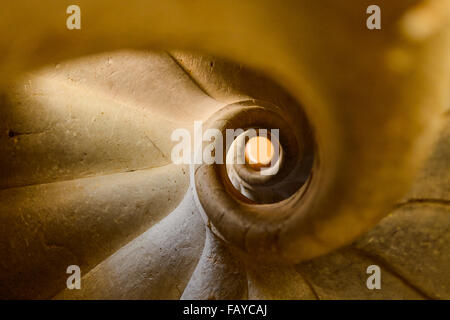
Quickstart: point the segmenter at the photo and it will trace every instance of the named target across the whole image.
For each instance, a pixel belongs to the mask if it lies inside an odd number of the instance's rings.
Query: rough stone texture
[[[301,275],[297,272],[293,266],[272,266],[251,262],[247,265],[248,279],[248,299],[261,299],[265,300],[269,299],[276,300],[282,299],[297,300],[307,300],[318,299],[309,285]]]
[[[447,111],[442,118],[443,125],[439,140],[436,142],[433,152],[419,173],[409,192],[400,203],[397,209],[392,212],[375,227],[356,242],[355,246],[369,255],[382,262],[425,296],[432,298],[450,299],[450,235],[449,188],[450,182],[449,169],[450,121]]]
[[[438,139],[434,147],[433,152],[424,164],[423,168],[419,173],[413,184],[409,193],[404,198],[403,202],[411,201],[420,202],[445,202],[450,205],[450,168],[449,164],[450,160],[450,104],[446,112],[442,117],[442,129]]]
[[[166,167],[122,173],[33,186],[0,190],[0,250],[2,258],[0,262],[0,298],[49,298],[65,287],[66,267],[73,264],[79,265],[85,273],[129,241],[150,227],[172,211],[183,197],[188,183],[183,167],[172,165]]]
[[[231,253],[229,248],[219,239],[218,239],[208,230],[204,249],[199,262],[181,298],[189,300],[193,299],[198,300],[234,300],[247,298],[247,281],[245,273],[244,264],[236,256]]]
[[[356,247],[381,260],[410,284],[424,293],[427,297],[434,298],[450,299],[450,211],[448,205],[430,204],[425,203],[417,205],[407,205],[398,209],[384,219],[372,230],[366,234],[356,243]]]
[[[369,290],[366,285],[366,280],[370,275],[366,273],[367,267],[378,263],[365,257],[350,249],[346,249],[337,251],[325,256],[303,264],[296,267],[298,271],[302,273],[312,286],[319,299],[366,299],[370,300],[375,299],[422,299],[425,297],[411,287],[396,275],[391,273],[381,265],[381,290]]]
[[[0,127],[0,188],[13,187],[41,183],[162,166],[171,163],[171,150],[175,143],[171,139],[171,133],[178,128],[192,129],[194,120],[200,120],[222,105],[206,95],[195,85],[181,68],[165,53],[118,52],[113,54],[104,54],[59,64],[31,75],[24,76],[22,81],[11,89],[1,100]]]
[[[122,248],[100,264],[82,278],[82,290],[72,290],[66,289],[54,298],[56,299],[179,299],[193,272],[201,254],[203,248],[205,236],[205,228],[195,204],[190,190],[178,207],[169,216]]]
[[[226,59],[205,55],[201,55],[180,51],[170,51],[173,57],[203,91],[218,101],[230,104],[251,99],[255,99],[269,101],[281,108],[288,108],[300,104],[282,86],[271,78],[265,73],[261,71],[248,68],[236,63],[231,63]],[[302,112],[301,108],[294,109],[290,108],[290,117],[294,118],[300,122],[296,124],[301,125],[302,118],[297,114]]]
[[[310,281],[318,295],[322,299],[402,299],[431,298],[450,299],[450,272],[448,266],[450,262],[450,222],[448,188],[449,183],[448,170],[449,120],[446,113],[442,118],[444,125],[431,155],[419,173],[409,192],[395,209],[374,228],[359,239],[350,249],[340,250],[297,267]],[[368,276],[365,271],[369,264],[379,265],[382,270],[382,290],[369,291],[364,284]]]
[[[0,251],[3,258],[0,262],[0,298],[50,298],[65,287],[67,265],[78,264],[85,273],[171,212],[183,198],[188,184],[188,167],[172,165],[170,155],[173,144],[170,138],[172,130],[179,127],[191,130],[193,118],[213,111],[221,105],[201,91],[171,57],[165,53],[151,52],[121,51],[64,62],[23,76],[22,81],[11,85],[10,90],[1,98],[0,130]]]
[[[172,128],[188,126],[197,116],[207,118],[226,103],[249,97],[268,100],[278,90],[252,73],[241,71],[241,65],[230,66],[219,60],[174,52],[175,60],[164,54],[129,53],[102,55],[60,64],[56,61],[119,48],[178,48],[220,56],[260,70],[288,91],[289,100],[277,97],[273,102],[293,116],[301,104],[315,131],[320,161],[315,176],[321,184],[310,185],[314,192],[302,202],[286,201],[286,211],[303,211],[286,219],[270,245],[285,252],[286,260],[295,262],[324,254],[354,240],[384,217],[407,189],[430,148],[442,110],[448,106],[450,30],[448,26],[450,7],[446,1],[381,0],[383,31],[367,31],[362,16],[368,6],[367,0],[339,1],[292,1],[287,5],[277,0],[237,1],[174,1],[131,0],[123,2],[80,0],[78,4],[95,19],[86,19],[81,32],[64,29],[66,3],[44,0],[3,3],[0,24],[0,85],[3,91],[0,118],[0,209],[0,255],[10,257],[1,261],[0,297],[47,297],[66,284],[61,272],[76,257],[85,265],[82,291],[64,291],[56,298],[180,298],[200,257],[204,241],[204,228],[187,193],[184,204],[151,229],[146,229],[168,213],[186,188],[185,180],[178,185],[165,178],[172,173],[167,165],[160,169],[165,172],[152,182],[145,169],[166,165]],[[341,251],[320,257],[297,268],[246,264],[249,297],[260,298],[374,298],[448,298],[448,142],[444,131],[444,141],[409,196],[407,202],[360,239],[350,253]],[[373,262],[382,264],[385,292],[366,294],[360,269]],[[17,89],[10,85],[19,74],[49,63],[54,65],[41,74],[23,78]],[[161,192],[140,194],[156,185]],[[222,283],[225,293],[236,285]],[[215,265],[228,272],[229,264]],[[173,203],[164,196],[175,195]],[[162,187],[174,188],[166,194]],[[243,236],[250,240],[252,231]]]
[[[47,75],[65,81],[93,92],[110,98],[132,108],[139,110],[144,110],[150,115],[159,119],[175,122],[189,123],[195,120],[200,120],[212,113],[225,103],[219,103],[204,92],[190,76],[169,53],[163,51],[133,50],[120,50],[80,58],[59,63],[53,68],[47,68]]]

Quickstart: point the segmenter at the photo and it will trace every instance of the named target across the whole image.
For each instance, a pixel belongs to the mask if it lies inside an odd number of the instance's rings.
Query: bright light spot
[[[270,166],[272,159],[274,156],[274,147],[272,143],[268,138],[261,136],[253,137],[246,143],[245,150],[245,159],[247,164],[254,169],[258,169],[262,167],[266,167]]]

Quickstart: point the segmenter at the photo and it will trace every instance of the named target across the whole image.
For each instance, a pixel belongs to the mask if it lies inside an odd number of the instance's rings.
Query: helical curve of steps
[[[80,1],[80,6],[93,17],[74,36],[59,26],[63,5],[30,1],[25,11],[18,3],[5,4],[13,14],[0,21],[5,34],[0,43],[3,52],[0,105],[0,299],[440,299],[450,299],[449,248],[449,135],[448,108],[450,27],[440,15],[448,14],[448,6],[436,6],[434,1],[382,1],[384,28],[381,36],[356,27],[367,3],[353,0],[347,3],[299,1],[282,6],[276,1],[221,2],[199,1],[195,7],[187,1],[134,1],[136,6],[114,3],[106,13],[101,9],[110,3],[102,0],[94,2]],[[205,129],[279,128],[283,159],[277,174],[261,181],[237,165],[232,168],[253,199],[234,187],[225,164],[175,164],[171,162],[172,132],[183,127],[194,136],[194,121],[203,121]],[[366,267],[376,263],[383,271],[383,291],[369,291],[366,286]],[[81,290],[65,290],[68,265],[79,265],[83,274]],[[425,35],[408,26],[412,18],[429,28]],[[420,19],[423,12],[435,14],[437,22],[430,26]],[[276,200],[259,201],[254,199],[276,189]],[[14,22],[18,26],[14,33],[5,26]],[[125,24],[117,24],[118,11]],[[53,18],[41,20],[43,14]]]

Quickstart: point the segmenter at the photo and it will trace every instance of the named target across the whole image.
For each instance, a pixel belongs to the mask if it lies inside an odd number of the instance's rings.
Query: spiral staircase
[[[450,255],[449,84],[450,6],[440,1],[378,1],[383,11],[383,29],[375,32],[364,28],[366,1],[293,1],[282,4],[270,0],[248,1],[139,1],[116,2],[79,0],[85,22],[80,32],[64,29],[65,4],[43,1],[4,4],[11,13],[0,22],[5,34],[0,37],[0,89],[0,299],[450,299]],[[227,129],[278,128],[283,161],[275,175],[261,176],[243,165],[223,163],[174,164],[170,157],[176,142],[171,139],[172,131],[184,127],[193,137],[195,120],[224,134]],[[78,265],[82,271],[81,290],[66,289],[67,266]],[[382,289],[370,290],[366,287],[367,266],[377,265],[381,268]],[[16,30],[6,28],[14,22]]]

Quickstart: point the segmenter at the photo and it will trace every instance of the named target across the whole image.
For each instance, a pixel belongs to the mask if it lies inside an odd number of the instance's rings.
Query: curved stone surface
[[[190,280],[180,299],[193,300],[235,300],[247,298],[247,281],[243,264],[220,239],[217,239],[207,228],[205,246],[199,262]]]
[[[0,85],[2,89],[0,123],[0,255],[9,257],[0,262],[0,294],[1,298],[51,297],[65,287],[64,267],[73,261],[82,265],[82,291],[63,290],[55,298],[136,299],[181,298],[183,291],[194,297],[226,297],[235,286],[245,296],[242,280],[247,278],[247,295],[251,298],[368,298],[449,298],[448,251],[448,128],[410,194],[401,200],[430,149],[444,110],[448,108],[450,27],[450,5],[444,1],[418,0],[378,1],[383,10],[383,30],[369,31],[363,24],[367,1],[302,0],[285,3],[274,0],[244,1],[197,1],[195,6],[186,0],[117,2],[80,0],[79,5],[97,19],[86,19],[85,30],[69,33],[64,26],[66,4],[49,0],[2,3],[0,49]],[[283,207],[292,214],[267,238],[263,236],[274,229],[245,229],[242,240],[258,247],[260,240],[269,242],[268,257],[278,250],[286,253],[282,258],[290,263],[313,259],[300,265],[268,266],[216,239],[205,244],[204,229],[218,227],[201,220],[189,190],[179,208],[169,213],[185,193],[187,182],[182,167],[169,166],[170,132],[180,126],[189,129],[193,119],[206,119],[224,105],[241,100],[263,100],[280,107],[285,116],[300,126],[299,115],[305,113],[313,130],[318,153],[309,190],[317,191],[286,200]],[[54,62],[122,48],[176,48],[209,54],[204,57],[171,50],[171,54],[125,51],[81,58],[65,63]],[[384,290],[367,293],[365,268],[368,263],[381,265]],[[222,275],[220,286],[208,288],[207,283],[218,274]],[[22,73],[51,64],[46,70],[31,77]],[[254,215],[268,213],[255,205]],[[21,75],[18,88],[10,85]],[[210,256],[221,263],[205,263]],[[257,72],[246,72],[247,67],[256,68]],[[34,281],[35,272],[43,277]]]
[[[356,244],[358,248],[381,260],[410,284],[424,293],[427,297],[445,299],[450,299],[450,254],[450,207],[446,205],[422,203],[424,204],[402,206],[380,222],[377,226],[362,237]]]
[[[0,189],[119,172],[162,166],[171,163],[171,150],[175,144],[171,139],[171,133],[179,127],[191,130],[194,120],[199,120],[223,105],[202,92],[167,54],[156,53],[117,52],[72,61],[39,71],[34,75],[26,75],[22,81],[3,96],[0,118],[0,168]]]
[[[419,173],[412,186],[411,189],[401,202],[428,202],[445,203],[450,204],[450,190],[449,186],[450,182],[450,172],[449,168],[450,150],[450,104],[448,110],[443,114],[441,119],[442,125],[438,140],[436,142],[432,153],[423,166],[423,168]]]
[[[367,278],[371,275],[366,273],[367,267],[374,265],[378,265],[378,263],[365,257],[350,249],[343,249],[303,264],[296,267],[298,271],[302,273],[311,285],[319,299],[352,299],[363,300],[392,299],[424,299],[425,297],[405,282],[395,274],[393,274],[383,266],[379,266],[381,274],[381,290],[369,290],[366,284]]]
[[[193,272],[203,249],[205,234],[204,226],[193,200],[192,194],[190,190],[177,208],[166,218],[109,257],[82,278],[81,283],[81,290],[72,290],[66,289],[56,296],[55,299],[179,299]]]
[[[318,298],[310,286],[301,275],[297,272],[293,266],[278,266],[259,264],[251,261],[247,266],[248,278],[248,299],[277,300],[283,299],[294,300],[314,300]]]
[[[0,250],[2,257],[0,267],[1,298],[48,298],[55,294],[65,286],[66,268],[73,264],[78,265],[86,272],[175,209],[183,197],[189,181],[182,166],[170,165],[166,167],[123,173],[25,187],[0,190]]]

